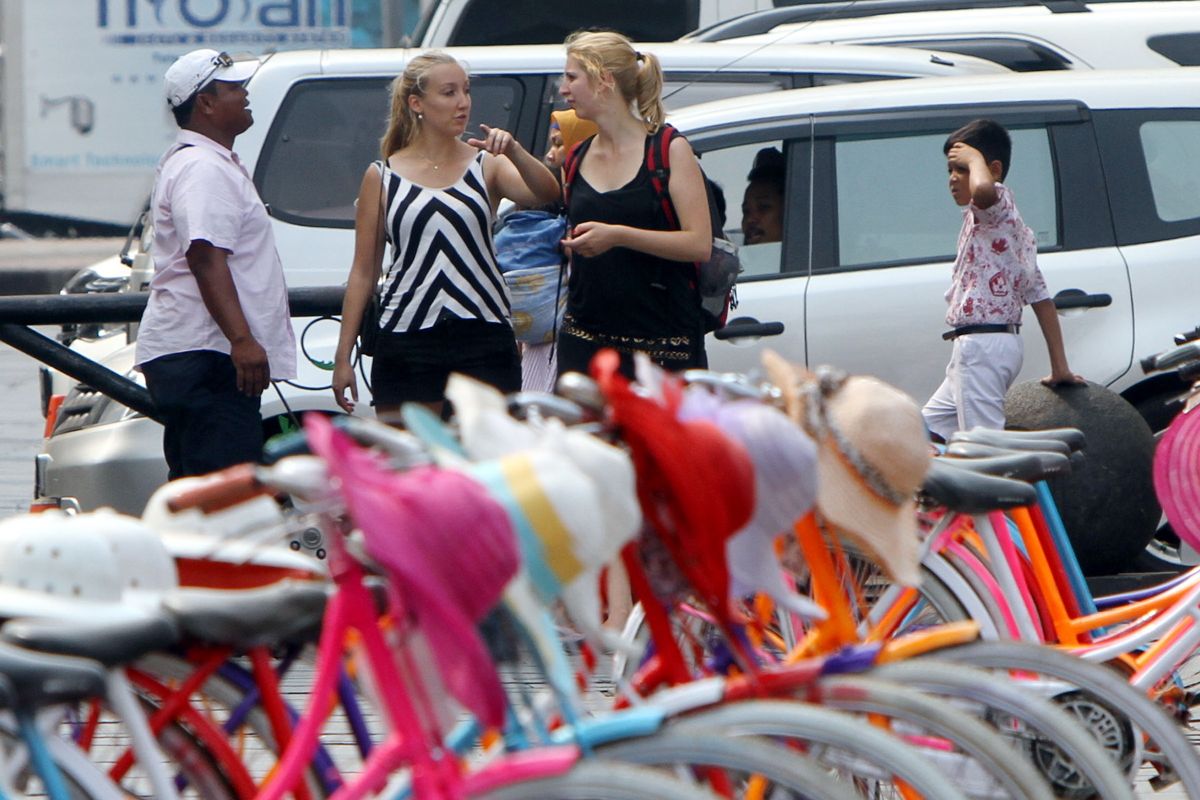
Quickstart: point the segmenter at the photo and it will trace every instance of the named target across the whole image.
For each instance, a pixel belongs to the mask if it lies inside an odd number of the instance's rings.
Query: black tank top
[[[700,335],[699,305],[694,286],[695,267],[692,263],[673,261],[619,246],[590,259],[577,254],[572,258],[567,310],[572,325],[583,330],[609,335],[652,340],[685,337],[694,342]],[[577,170],[570,193],[568,215],[571,225],[589,221],[626,225],[643,229],[672,230],[658,201],[644,162],[635,177],[626,185],[608,192],[597,192]],[[581,148],[580,159],[585,158],[590,139]]]

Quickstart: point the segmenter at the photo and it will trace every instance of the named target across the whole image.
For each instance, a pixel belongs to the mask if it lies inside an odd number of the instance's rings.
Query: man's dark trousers
[[[164,451],[171,480],[186,476],[206,474],[235,464],[260,461],[263,442],[259,397],[250,397],[238,391],[236,384],[236,371],[230,356],[214,351],[200,350],[166,355],[143,364],[141,368],[150,394],[164,421]]]

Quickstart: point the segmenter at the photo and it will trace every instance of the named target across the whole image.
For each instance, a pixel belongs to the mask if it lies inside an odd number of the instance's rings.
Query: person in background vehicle
[[[334,360],[333,391],[338,405],[349,413],[357,401],[357,385],[350,357],[365,307],[378,282],[384,238],[394,244],[380,303],[380,332],[372,366],[371,388],[378,417],[391,420],[404,402],[422,402],[442,412],[448,374],[461,371],[508,393],[521,389],[521,366],[510,318],[510,300],[495,259],[492,231],[496,208],[502,197],[529,208],[544,205],[559,196],[559,182],[541,160],[527,152],[508,131],[483,125],[478,136],[462,141],[471,112],[470,80],[463,66],[446,52],[430,51],[410,60],[403,74],[393,82],[390,122],[381,142],[382,161],[370,165],[364,173],[357,202],[355,251],[343,306],[340,337]],[[381,229],[381,203],[387,214]]]
[[[743,195],[741,228],[743,235],[743,244],[750,245],[782,241],[785,180],[785,170],[783,154],[776,147],[767,147],[757,152],[751,169],[747,176],[748,184]]]
[[[709,258],[712,251],[712,233],[704,179],[690,144],[679,135],[670,142],[668,194],[680,224],[675,230],[658,200],[645,161],[650,138],[662,130],[665,115],[662,100],[663,73],[655,55],[636,51],[626,37],[607,31],[581,31],[566,39],[567,58],[560,93],[580,118],[595,122],[600,132],[577,147],[579,165],[569,188],[568,217],[573,228],[563,244],[572,259],[567,308],[558,343],[558,372],[586,371],[594,353],[609,346],[621,353],[623,372],[632,375],[632,353],[641,350],[666,369],[677,370],[706,364],[700,305],[694,283],[696,262]]]
[[[1069,369],[1056,309],[1037,263],[1037,240],[1019,214],[1011,190],[1002,183],[1010,168],[1011,140],[1007,131],[996,122],[979,118],[951,134],[944,143],[952,198],[964,210],[951,286],[945,296],[949,306],[945,321],[952,327],[942,337],[954,342],[945,380],[922,409],[930,431],[945,441],[952,432],[978,427],[1002,429],[1005,423],[1004,398],[1023,363],[1023,345],[1019,333],[1023,305],[1030,304],[1039,323],[1049,351],[1051,374],[1041,381],[1048,386],[1086,382]]]
[[[235,138],[254,124],[244,83],[255,71],[258,61],[235,62],[226,54],[202,48],[178,58],[165,73],[166,100],[181,131],[158,164],[151,210],[155,272],[137,340],[135,361],[164,420],[164,450],[170,479],[205,473],[260,458],[263,440],[259,398],[270,380],[296,377],[296,348],[283,272],[266,209],[249,176],[232,149]]]

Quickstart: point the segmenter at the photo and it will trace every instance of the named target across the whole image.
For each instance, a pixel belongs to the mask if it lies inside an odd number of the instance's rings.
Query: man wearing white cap
[[[258,67],[258,61],[235,61],[226,54],[202,48],[180,57],[165,73],[166,100],[181,131],[158,164],[151,208],[155,271],[137,342],[136,363],[164,420],[164,449],[171,479],[199,474],[259,458],[262,445],[260,397],[270,380],[295,377],[295,344],[282,269],[267,212],[249,176],[232,149],[235,138],[253,124],[245,83]]]

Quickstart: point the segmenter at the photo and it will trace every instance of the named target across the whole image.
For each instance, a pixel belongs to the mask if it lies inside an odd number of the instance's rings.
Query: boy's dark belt
[[[952,340],[960,336],[972,334],[989,333],[1010,333],[1015,334],[1019,333],[1020,328],[1020,324],[976,324],[956,328],[942,334],[943,340]]]

